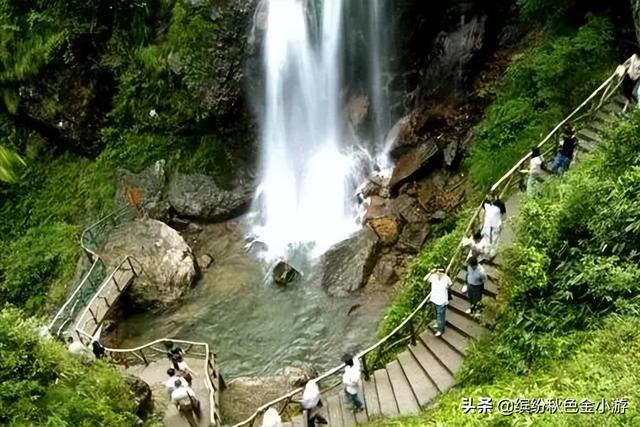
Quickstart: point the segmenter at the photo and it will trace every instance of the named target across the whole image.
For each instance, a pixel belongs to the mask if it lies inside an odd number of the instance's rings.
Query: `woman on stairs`
[[[466,278],[466,284],[465,286],[467,295],[470,302],[470,307],[466,311],[467,314],[471,314],[477,312],[484,290],[484,286],[487,276],[482,266],[478,264],[478,260],[472,257],[468,262]]]

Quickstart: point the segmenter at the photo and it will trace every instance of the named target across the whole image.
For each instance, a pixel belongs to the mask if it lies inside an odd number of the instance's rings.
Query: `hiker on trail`
[[[106,350],[105,349],[101,344],[99,341],[95,340],[92,343],[92,351],[96,358],[101,360],[104,356]]]
[[[472,257],[468,262],[466,277],[466,284],[463,289],[463,293],[465,291],[470,302],[470,306],[466,311],[467,314],[471,314],[476,312],[479,306],[480,301],[481,301],[487,276],[482,266],[478,264],[478,260]]]
[[[166,341],[164,344],[167,351],[167,355],[168,359],[172,362],[176,361],[177,362],[181,361],[183,357],[184,353],[183,349],[181,347],[177,346],[171,341]]]
[[[496,251],[494,245],[491,245],[488,239],[483,236],[481,232],[476,232],[472,238],[463,238],[461,246],[470,248],[467,258],[468,261],[471,258],[476,258],[481,263],[487,261],[491,261],[495,256]]]
[[[189,365],[188,365],[181,356],[179,361],[172,361],[173,367],[177,374],[186,380],[189,386],[191,386],[193,376],[197,376],[196,372],[190,369]]]
[[[577,141],[573,127],[567,125],[563,132],[562,142],[561,142],[555,158],[550,169],[551,172],[555,174],[563,174],[568,168],[573,158],[574,150],[577,144]]]
[[[449,302],[449,289],[452,285],[452,281],[445,273],[445,269],[439,266],[438,267],[431,270],[431,271],[425,278],[431,285],[430,301],[434,306],[436,314],[436,324],[437,322],[435,336],[439,336],[444,333],[446,318],[446,309]]]
[[[350,355],[345,355],[342,360],[346,364],[343,375],[342,380],[345,387],[345,392],[353,406],[354,412],[359,412],[364,409],[363,404],[358,395],[358,389],[360,381],[361,372],[360,361]]]
[[[183,387],[188,387],[188,384],[186,380],[177,374],[174,368],[170,368],[166,371],[169,378],[165,383],[165,387],[170,397],[176,388],[176,381],[180,381]]]
[[[262,422],[261,427],[283,427],[280,415],[276,409],[271,407],[264,413]]]
[[[82,363],[87,364],[91,363],[93,358],[92,359],[91,354],[88,349],[88,348],[83,345],[81,341],[76,341],[71,335],[67,339],[69,353]]]
[[[322,407],[322,403],[320,399],[320,390],[315,379],[311,379],[306,384],[302,396],[299,402],[303,409],[303,414],[307,427],[314,427],[318,424],[328,424],[327,420],[323,417],[316,413],[318,407]]]
[[[506,214],[506,208],[503,202],[499,198],[493,195],[491,197],[486,199],[483,203],[484,218],[483,219],[483,226],[481,230],[481,235],[487,238],[490,245],[496,245],[497,243],[502,226],[503,219]]]
[[[543,171],[548,171],[544,163],[544,159],[538,147],[533,147],[531,153],[531,157],[529,163],[528,175],[527,188],[527,195],[531,196],[535,196],[538,192],[539,186],[543,178]]]
[[[195,392],[188,386],[183,386],[182,379],[176,379],[174,383],[175,388],[171,394],[171,400],[176,406],[179,412],[187,421],[191,427],[198,427],[199,423],[195,420],[200,418],[200,403],[197,398]]]
[[[623,94],[627,99],[627,103],[624,108],[623,113],[627,110],[629,103],[634,102],[632,103],[638,104],[639,99],[637,85],[640,78],[640,58],[635,54],[633,54],[628,64],[628,67],[626,67],[627,64],[618,66],[617,73],[621,76],[623,76],[622,89]]]

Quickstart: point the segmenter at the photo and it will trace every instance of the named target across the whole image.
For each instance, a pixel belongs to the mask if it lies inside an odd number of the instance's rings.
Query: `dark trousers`
[[[467,295],[469,299],[471,306],[471,311],[476,311],[482,298],[483,293],[484,289],[484,283],[478,285],[473,285],[467,284]]]
[[[179,404],[179,411],[182,416],[186,419],[190,427],[199,427],[199,423],[196,420],[195,408],[191,403]]]
[[[352,394],[345,390],[345,392],[350,401],[354,407],[354,408],[360,410],[363,406],[363,404],[359,397],[357,393],[356,394]]]

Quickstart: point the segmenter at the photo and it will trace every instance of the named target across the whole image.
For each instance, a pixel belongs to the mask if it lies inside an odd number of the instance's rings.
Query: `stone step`
[[[448,312],[447,321],[447,326],[451,327],[455,329],[462,334],[470,338],[477,339],[488,331],[478,323],[463,316],[462,316],[454,311]]]
[[[411,387],[397,359],[385,365],[393,391],[400,415],[414,415],[420,412],[420,406],[416,400]]]
[[[433,399],[438,395],[438,389],[436,386],[426,374],[413,355],[410,351],[405,351],[398,355],[398,360],[403,371],[409,383],[419,405],[423,408]]]
[[[594,118],[595,116],[596,121],[598,121],[602,123],[606,123],[613,119],[615,117],[611,113],[600,110],[596,112]]]
[[[326,399],[327,411],[328,415],[327,420],[331,427],[344,427],[340,400],[342,397],[338,394],[333,394]]]
[[[602,107],[603,111],[607,113],[611,113],[618,114],[622,112],[623,107],[619,104],[612,102],[610,102]]]
[[[372,375],[369,381],[363,381],[363,389],[365,405],[367,414],[370,419],[380,417],[381,413],[380,407],[375,380],[375,375]]]
[[[455,293],[451,292],[452,299],[450,299],[447,311],[447,316],[452,309],[461,315],[469,318],[470,319],[474,320],[473,315],[465,313],[465,312],[470,306],[468,299],[465,294],[459,293]]]
[[[626,98],[622,95],[620,94],[610,98],[610,102],[611,101],[622,106],[626,105],[627,101],[628,102]]]
[[[467,350],[470,344],[470,338],[463,335],[454,328],[447,328],[444,333],[441,337],[444,341],[458,352],[463,355],[467,355]]]
[[[381,413],[384,417],[391,418],[398,416],[399,412],[391,384],[386,369],[379,369],[374,372],[374,374]]]
[[[457,372],[462,364],[464,359],[462,355],[446,343],[441,337],[437,337],[428,331],[424,331],[420,336],[420,338],[425,345],[447,370],[454,376]]]
[[[579,149],[588,153],[592,152],[593,151],[597,148],[597,143],[580,138],[579,140],[578,138],[578,149]]]
[[[347,396],[340,392],[340,398],[339,400],[341,404],[341,410],[343,418],[343,425],[346,427],[352,427],[357,424],[354,412],[351,403],[347,401]]]
[[[577,132],[577,135],[578,139],[583,139],[590,142],[598,142],[602,139],[601,138],[599,134],[588,129],[584,128]]]
[[[415,346],[409,345],[409,350],[427,375],[442,393],[452,387],[454,383],[454,379],[450,372],[443,366],[423,343],[419,339]]]

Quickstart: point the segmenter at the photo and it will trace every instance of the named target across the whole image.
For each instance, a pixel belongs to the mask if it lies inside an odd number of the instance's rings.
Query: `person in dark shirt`
[[[183,356],[184,352],[181,347],[174,345],[176,344],[171,341],[166,341],[164,344],[167,351],[167,355],[168,359],[172,362],[177,362],[175,363],[182,361]]]
[[[570,125],[564,129],[562,141],[558,150],[556,156],[550,169],[552,173],[561,174],[567,170],[573,158],[574,152],[577,142],[574,130]]]

